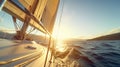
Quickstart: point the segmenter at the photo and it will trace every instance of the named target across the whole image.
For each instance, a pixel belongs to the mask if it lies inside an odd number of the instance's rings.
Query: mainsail
[[[43,13],[42,18],[41,20],[49,32],[52,33],[53,27],[55,21],[57,9],[58,8],[59,0],[48,0],[47,4],[46,5],[45,9]]]
[[[2,1],[0,0],[0,5],[2,2],[2,10],[8,13],[12,16],[14,24],[15,22],[16,24],[16,19],[17,19],[23,22],[23,24],[21,28],[19,29],[21,30],[16,30],[17,34],[16,34],[15,38],[19,40],[24,40],[25,38],[26,32],[29,25],[42,32],[45,34],[48,34],[49,35],[49,39],[48,44],[45,45],[48,46],[48,48],[46,50],[46,55],[43,55],[42,59],[46,58],[45,59],[44,66],[45,67],[47,62],[48,56],[50,51],[49,51],[51,48],[51,44],[53,47],[53,44],[51,43],[53,39],[52,38],[51,36],[52,32],[56,17],[56,15],[59,3],[59,0],[2,0]],[[33,49],[37,49],[33,47],[31,47],[33,46],[28,46],[27,48]],[[48,57],[53,58],[52,57],[52,54],[51,56]],[[1,8],[1,4],[0,6]],[[40,46],[39,44],[38,46]],[[24,48],[26,49],[26,47]],[[44,61],[44,60],[41,60],[43,61]],[[42,63],[44,62],[40,62]],[[2,62],[1,64],[3,64]],[[39,56],[40,58],[40,55]]]
[[[59,0],[7,0],[4,6],[3,5],[3,10],[11,15],[16,18],[24,22],[24,24],[19,34],[20,37],[21,35],[21,37],[25,35],[25,31],[27,30],[28,25],[30,25],[34,27],[34,28],[39,30],[40,31],[44,33],[52,33],[52,31],[54,24],[56,16],[56,13],[58,8]],[[21,39],[23,39],[22,37]]]

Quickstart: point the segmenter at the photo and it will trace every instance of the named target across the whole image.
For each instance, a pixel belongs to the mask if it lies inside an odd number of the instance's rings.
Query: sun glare
[[[63,41],[64,40],[72,37],[70,33],[71,33],[71,29],[70,31],[69,29],[64,27],[64,28],[59,29],[61,30],[54,30],[53,35],[54,38],[57,38],[58,41]]]
[[[64,52],[66,48],[66,44],[62,43],[57,43],[55,47],[56,51],[63,52]]]

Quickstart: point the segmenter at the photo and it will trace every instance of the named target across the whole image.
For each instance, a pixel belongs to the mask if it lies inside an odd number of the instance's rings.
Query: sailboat
[[[88,44],[90,47],[89,42],[79,42],[75,45],[77,46],[70,44],[69,46],[71,47],[65,47],[65,49],[58,49],[61,47],[57,47],[56,49],[56,42],[53,37],[52,35],[53,29],[55,22],[56,17],[58,8],[59,6],[60,0],[0,0],[0,14],[1,16],[1,13],[5,13],[2,16],[5,14],[9,15],[10,17],[5,17],[5,22],[2,22],[0,18],[0,23],[5,23],[6,27],[5,26],[3,30],[0,26],[0,67],[105,67],[97,61],[94,57],[93,59],[92,56],[96,56],[96,54],[92,54],[89,50],[84,49],[83,47],[79,46],[79,44],[84,45]],[[35,30],[36,30],[45,35],[46,36],[40,37],[42,36],[36,36],[36,37],[38,41],[37,41],[34,39],[35,35],[28,35]],[[8,27],[9,27],[11,21],[14,25],[15,29],[14,35],[13,32],[8,32],[9,30],[5,28]],[[91,45],[95,43],[96,45],[96,42],[92,43],[91,44]],[[10,21],[9,18],[11,18],[11,20]],[[94,65],[92,64],[97,63]],[[87,51],[86,52],[86,53],[83,52]],[[59,44],[60,45],[63,43]],[[91,53],[91,55],[89,54]]]
[[[0,39],[0,67],[46,67],[51,66],[56,67],[54,66],[59,64],[50,64],[54,62],[50,61],[52,62],[48,61],[52,59],[51,54],[53,49],[52,48],[53,46],[51,45],[53,40],[52,33],[55,22],[57,12],[59,4],[59,0],[0,0],[0,11],[1,11],[10,15],[12,18],[15,28],[15,32],[16,32],[15,36],[11,39],[6,39],[5,37],[1,38]],[[47,41],[47,44],[43,45],[39,45],[42,43],[34,42],[32,38],[28,37],[29,33],[25,32],[30,29],[28,28],[29,26],[33,28],[29,31],[31,32],[31,31],[36,29],[42,33],[48,36],[49,41]],[[20,26],[17,22],[18,20],[23,23],[22,24],[20,28],[18,27]],[[9,21],[10,20],[6,21],[9,22]],[[42,38],[43,37],[39,38],[42,39]],[[13,35],[8,35],[11,36]],[[46,46],[48,47],[45,47]]]

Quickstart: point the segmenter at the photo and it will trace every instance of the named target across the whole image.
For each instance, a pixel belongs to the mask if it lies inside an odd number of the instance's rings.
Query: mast
[[[16,19],[18,19],[23,22],[23,26],[22,27],[19,31],[17,29],[16,39],[23,40],[25,38],[26,32],[27,29],[29,25],[42,32],[45,34],[48,34],[50,38],[48,47],[47,50],[48,48],[46,55],[45,65],[43,66],[47,65],[46,64],[48,53],[50,49],[52,38],[52,32],[54,25],[56,17],[58,7],[59,3],[59,0],[7,0],[4,5],[3,8],[3,10],[11,15],[12,15],[14,23],[15,21],[16,23]]]
[[[25,22],[24,20],[25,24],[24,22],[23,25],[20,31],[17,31],[17,33],[15,37],[15,38],[19,40],[23,40],[25,38],[26,32],[27,29],[29,25],[30,19],[27,15],[25,18]],[[37,7],[38,1],[36,0],[32,3],[36,5],[29,7],[31,6],[27,6],[24,8],[28,9],[31,13],[34,13],[35,9],[33,8]],[[26,2],[23,0],[18,0],[25,6],[27,4],[23,4]]]
[[[37,29],[43,33],[51,35],[52,33],[52,31],[54,24],[56,16],[56,13],[58,8],[59,0],[29,0],[31,1],[27,0],[6,0],[5,5],[4,3],[3,10],[11,15],[16,18],[22,21],[23,23],[23,25],[21,29],[19,30],[21,31],[17,31],[16,38],[21,40],[25,38],[24,37],[26,33],[26,31],[29,25],[35,28],[36,29]],[[5,0],[1,0],[4,1],[5,1]]]

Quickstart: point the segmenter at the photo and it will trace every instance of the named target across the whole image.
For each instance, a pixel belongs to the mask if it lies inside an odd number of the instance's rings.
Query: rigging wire
[[[62,3],[61,11],[60,18],[58,22],[58,30],[55,40],[58,41],[58,36],[60,28],[61,22],[62,19],[64,6],[65,0],[63,0],[63,5]],[[49,62],[49,67],[50,67],[50,66],[52,62],[52,58],[54,63],[54,57],[53,59],[54,54],[53,56],[55,47],[56,41],[55,43],[53,39],[53,43],[51,52],[51,56],[49,61],[50,63]],[[51,41],[52,41],[52,40],[51,39]]]
[[[60,19],[58,20],[58,30],[57,30],[57,34],[56,34],[56,41],[54,45],[54,47],[57,42],[58,42],[59,30],[60,30],[61,22],[63,16],[64,4],[65,4],[65,0],[63,0],[63,3],[61,9]],[[53,63],[55,60],[53,60]],[[54,59],[56,59],[54,58]]]
[[[32,26],[30,30],[28,33],[26,33],[23,40],[25,40],[29,34],[35,30],[34,26],[33,28]]]
[[[17,24],[17,19],[13,16],[12,16],[15,28],[16,31],[19,31],[20,29],[20,27],[18,23]],[[24,41],[28,35],[36,29],[33,27],[31,27],[30,31],[26,34],[25,35],[23,39]]]
[[[63,15],[64,6],[65,0],[63,0],[63,3],[61,9],[60,19],[58,21],[58,28],[56,36],[56,41],[58,41],[59,32],[60,30],[61,22]]]
[[[20,29],[21,29],[23,25],[22,21],[18,20],[17,20],[19,24]]]
[[[47,62],[48,54],[49,53],[50,47],[51,46],[51,42],[53,38],[52,38],[52,35],[48,33],[49,36],[50,36],[50,39],[49,39],[49,44],[48,43],[47,54],[46,54],[45,63],[44,63],[44,67],[46,67],[46,62]],[[51,57],[49,61],[51,62],[52,59],[52,53],[53,51],[51,51]],[[63,7],[62,7],[63,8]],[[63,10],[62,11],[63,11]],[[46,31],[47,32],[47,31]],[[52,46],[53,47],[53,46]],[[53,49],[53,48],[52,49]],[[50,66],[50,65],[49,66]]]
[[[45,67],[46,67],[47,60],[50,47],[52,38],[50,35],[49,40],[49,42],[46,55],[44,66]]]
[[[49,43],[48,46],[50,46],[51,43],[51,39],[52,39],[51,33],[48,32],[48,30],[46,29],[46,27],[44,27],[44,25],[38,21],[34,16],[34,15],[30,13],[27,9],[26,10],[20,9],[22,10],[29,15],[28,16],[38,23],[39,22],[39,24],[41,25],[42,28],[48,33],[49,36],[50,36]],[[10,1],[11,2],[16,5],[14,2]],[[48,51],[49,51],[50,47],[48,47]],[[48,52],[47,52],[47,55],[48,55]],[[33,29],[32,31],[35,30]],[[29,32],[30,33],[31,31]],[[27,13],[28,12],[28,13]]]
[[[13,15],[12,17],[14,24],[15,30],[18,31],[20,29],[16,21],[16,19]]]
[[[51,32],[50,34],[49,32],[43,24],[43,23],[40,22],[33,14],[34,13],[32,13],[28,10],[26,9],[28,8],[23,9],[15,3],[13,1],[9,0],[8,1],[13,4],[17,7],[22,11],[25,13],[26,13],[27,16],[32,19],[36,22],[42,27],[44,31],[40,30],[44,33],[46,33],[50,36],[51,36]],[[21,3],[21,5],[22,5],[22,4]]]
[[[63,0],[62,9],[61,10],[60,19],[58,21],[58,28],[56,37],[56,41],[58,41],[59,32],[61,24],[62,16],[63,16],[63,12],[65,0]],[[56,45],[56,42],[55,43]]]
[[[44,43],[48,42],[47,41],[47,34],[45,34],[44,37]]]

